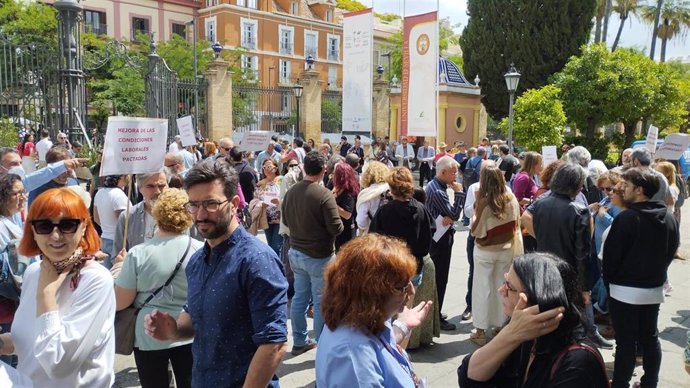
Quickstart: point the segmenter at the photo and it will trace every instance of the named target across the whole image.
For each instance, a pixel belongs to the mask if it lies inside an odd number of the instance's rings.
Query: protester
[[[615,333],[616,349],[612,387],[628,387],[635,366],[636,342],[642,351],[644,373],[639,386],[657,386],[662,356],[658,335],[658,318],[660,303],[664,302],[663,285],[667,277],[667,270],[679,245],[678,225],[664,204],[652,199],[659,190],[660,181],[651,169],[631,168],[623,174],[625,200],[628,208],[614,219],[603,247],[603,277],[610,290],[609,309]]]
[[[16,353],[18,357],[17,370],[30,378],[35,387],[110,387],[114,382],[114,328],[115,300],[112,278],[107,270],[92,259],[99,248],[99,239],[90,219],[88,210],[81,198],[68,187],[50,190],[39,196],[29,210],[22,239],[18,251],[25,256],[41,255],[42,260],[29,266],[24,275],[21,298],[12,327],[12,334],[0,334],[0,354]]]
[[[254,166],[256,170],[263,174],[262,170],[264,165],[265,160],[270,159],[274,159],[279,166],[281,157],[279,153],[275,149],[275,144],[272,140],[267,146],[265,150],[261,151],[258,155],[255,160],[255,164]]]
[[[208,141],[207,141],[203,143],[203,159],[214,158],[218,155],[218,150],[215,143]]]
[[[186,232],[193,223],[192,217],[185,208],[188,198],[187,194],[179,189],[165,189],[160,195],[152,210],[153,217],[158,226],[155,236],[147,241],[132,248],[127,254],[115,282],[115,292],[118,312],[130,306],[140,308],[135,325],[134,348],[134,356],[140,383],[143,388],[165,386],[169,386],[168,361],[172,365],[177,388],[191,387],[192,355],[192,340],[172,341],[158,341],[146,335],[144,329],[144,317],[155,309],[170,314],[178,314],[182,309],[187,298],[187,282],[185,270],[191,256],[203,246],[202,242],[192,239]],[[156,297],[148,300],[157,289]]]
[[[621,174],[629,169],[629,168],[633,167],[632,164],[632,159],[631,157],[634,150],[631,148],[626,148],[621,154],[621,165],[613,169],[617,173]]]
[[[194,339],[192,349],[194,364],[192,371],[192,386],[227,386],[278,387],[278,377],[274,374],[286,348],[287,336],[286,292],[287,283],[278,258],[268,246],[249,234],[239,224],[236,215],[240,200],[237,194],[238,180],[236,171],[226,161],[209,161],[196,164],[188,173],[184,183],[190,200],[185,207],[192,215],[198,231],[206,240],[206,244],[193,255],[185,269],[188,283],[187,302],[176,320],[170,314],[156,310],[145,316],[145,329],[148,335],[161,341]]]
[[[167,153],[164,158],[164,165],[168,179],[168,186],[176,188],[181,188],[184,183],[184,179],[188,171],[184,166],[183,157],[176,153]]]
[[[182,157],[184,169],[187,170],[194,166],[200,158],[197,152],[196,147],[193,146],[183,147],[176,153]]]
[[[401,139],[401,143],[395,149],[395,158],[399,166],[406,167],[411,169],[411,161],[415,158],[415,154],[412,145],[408,143],[407,138],[403,136]]]
[[[333,193],[344,230],[335,238],[335,250],[337,253],[341,246],[348,242],[354,237],[355,213],[355,206],[360,189],[358,181],[355,175],[354,169],[345,163],[337,163],[335,167],[333,175]]]
[[[175,135],[173,141],[169,146],[168,151],[171,154],[176,154],[181,151],[184,147],[182,146],[181,137],[180,135]]]
[[[417,152],[417,158],[420,164],[419,173],[419,187],[423,187],[425,181],[431,181],[433,178],[432,173],[432,169],[435,157],[435,153],[434,149],[430,145],[429,141],[425,139],[423,147],[419,148]]]
[[[557,160],[550,163],[544,168],[543,168],[539,177],[539,186],[534,196],[534,202],[535,202],[542,198],[543,194],[547,193],[550,189],[550,183],[555,173],[560,167],[567,162],[561,160]]]
[[[46,129],[42,129],[40,135],[41,133],[41,139],[35,144],[35,148],[38,158],[39,163],[39,167],[42,168],[47,166],[46,157],[47,152],[54,146],[50,138],[50,132]]]
[[[500,289],[503,300],[503,310],[510,318],[506,326],[485,346],[466,356],[458,369],[459,385],[464,388],[469,387],[577,387],[608,388],[608,379],[602,357],[597,350],[587,343],[582,336],[581,313],[578,308],[580,291],[571,268],[559,258],[546,253],[531,253],[516,258]]]
[[[304,143],[303,139],[298,137],[293,139],[293,148],[289,152],[285,152],[281,158],[279,163],[286,163],[292,159],[297,160],[300,164],[303,163],[304,158],[307,153],[303,147]]]
[[[33,173],[36,169],[36,162],[35,158],[36,154],[34,142],[34,138],[33,134],[28,133],[24,135],[22,142],[18,144],[17,149],[22,159],[22,167],[26,173]]]
[[[435,223],[442,218],[441,225],[449,228],[437,241],[432,240],[430,248],[430,254],[436,268],[436,280],[439,298],[439,311],[442,310],[448,280],[455,230],[453,225],[460,217],[464,200],[464,194],[462,190],[462,185],[456,182],[458,166],[453,158],[444,156],[436,163],[436,177],[427,185],[425,190],[427,198],[426,207]],[[441,330],[455,330],[456,326],[445,319],[440,315]],[[452,206],[448,197],[447,190],[449,186],[454,191],[454,201]]]
[[[357,196],[356,211],[356,219],[358,234],[362,235],[368,232],[371,221],[376,214],[378,209],[387,202],[389,186],[386,182],[386,178],[389,173],[389,168],[384,164],[375,160],[368,162],[365,169],[360,178],[361,190]]]
[[[419,286],[423,281],[422,273],[424,257],[428,255],[432,239],[432,220],[431,215],[424,205],[413,198],[414,186],[412,175],[408,168],[396,167],[391,170],[386,179],[393,200],[381,206],[374,216],[370,228],[370,232],[397,238],[405,242],[416,260],[417,266],[412,282],[415,287]]]
[[[632,165],[634,167],[648,170],[658,178],[659,182],[659,190],[649,199],[663,202],[671,209],[673,209],[673,199],[672,194],[669,188],[669,183],[664,175],[651,167],[652,155],[646,147],[641,147],[634,150],[631,155]]]
[[[499,296],[496,292],[503,282],[503,274],[509,270],[513,257],[523,254],[522,239],[519,228],[520,207],[514,195],[506,189],[503,173],[495,165],[486,167],[481,170],[479,191],[475,196],[474,214],[471,225],[471,233],[475,239],[473,256],[474,268],[472,287],[473,324],[476,330],[470,337],[471,341],[481,346],[485,345],[487,340],[486,330],[490,328],[500,329],[505,320]]]
[[[585,197],[588,205],[594,204],[602,200],[603,195],[596,185],[596,179],[598,175],[595,171],[595,173],[588,173],[586,177],[585,181],[581,190]],[[592,161],[590,152],[584,147],[580,146],[576,146],[568,151],[568,162],[581,167],[587,171],[589,171],[589,166]],[[604,170],[607,167],[603,166]]]
[[[663,175],[668,183],[669,190],[671,194],[672,202],[672,206],[668,206],[673,210],[674,218],[676,219],[676,223],[680,225],[680,208],[676,209],[675,205],[679,198],[680,190],[676,183],[676,176],[677,174],[675,166],[671,163],[667,161],[660,161],[655,164],[654,169]]]
[[[526,152],[524,163],[521,169],[516,175],[512,184],[512,190],[521,206],[525,207],[527,205],[533,200],[538,188],[535,179],[542,172],[542,163],[543,159],[541,155],[535,152]]]
[[[31,207],[33,201],[42,193],[53,188],[59,188],[78,185],[78,181],[73,176],[73,168],[82,164],[80,162],[72,163],[66,162],[71,158],[68,150],[61,146],[55,146],[48,151],[46,155],[46,162],[50,165],[63,161],[65,161],[64,166],[65,168],[63,173],[58,176],[54,177],[39,187],[31,188],[29,184],[24,184],[29,193],[28,200],[28,207]]]
[[[345,232],[333,193],[319,184],[326,169],[326,157],[317,151],[313,151],[305,156],[303,168],[304,178],[292,186],[286,194],[281,206],[281,214],[283,222],[290,230],[290,240],[289,261],[295,277],[295,294],[291,306],[291,320],[294,344],[291,354],[299,355],[315,347],[323,328],[323,320],[320,309],[323,284],[323,272],[326,266],[333,258],[335,237]],[[313,302],[314,330],[314,340],[307,337],[306,314],[310,298]]]
[[[221,138],[218,142],[219,146],[218,147],[218,154],[215,159],[225,159],[228,155],[230,151],[234,146],[234,142],[230,138],[224,137],[226,138]]]
[[[28,193],[50,182],[54,179],[59,179],[67,172],[71,173],[72,170],[83,165],[84,159],[74,159],[60,160],[48,165],[28,174],[23,170],[21,157],[16,149],[5,147],[0,147],[0,177],[10,174],[15,174],[21,177],[25,189]]]
[[[364,159],[364,149],[361,143],[361,138],[358,134],[357,136],[356,134],[353,146],[348,150],[348,154],[354,153],[354,154],[358,155],[360,167],[363,163]]]
[[[254,193],[257,181],[257,173],[247,160],[243,158],[243,154],[240,150],[238,146],[231,149],[228,155],[228,162],[232,164],[238,175],[241,188],[246,202],[249,203],[254,199]]]
[[[281,261],[283,264],[288,282],[288,299],[291,300],[294,295],[294,273],[290,265],[289,254],[288,254],[291,247],[290,240],[290,231],[283,221],[283,217],[282,216],[279,228],[279,233],[282,238],[280,256]],[[290,160],[285,165],[286,169],[281,180],[280,189],[280,202],[284,201],[285,195],[292,186],[303,178],[303,173],[297,160]]]
[[[125,191],[130,182],[130,175],[113,175],[103,177],[103,186],[97,193],[94,199],[94,221],[102,228],[101,241],[101,250],[109,256],[104,263],[107,268],[111,268],[112,264],[113,253],[120,252],[114,250],[114,240],[119,217],[131,204]]]
[[[415,374],[410,360],[399,345],[409,335],[411,330],[422,322],[431,308],[431,302],[422,302],[412,310],[404,309],[413,294],[413,287],[410,281],[415,272],[416,264],[404,244],[396,240],[374,234],[368,234],[345,245],[336,259],[328,267],[324,275],[326,282],[323,298],[325,327],[316,356],[316,384],[321,387],[368,386],[393,387],[417,387],[422,380]],[[360,280],[353,283],[351,274],[358,274]],[[395,314],[400,314],[397,320],[390,322]]]
[[[500,170],[504,172],[504,177],[506,182],[510,182],[514,173],[516,173],[519,167],[519,161],[514,156],[510,154],[510,149],[507,145],[503,144],[498,147],[500,158],[497,163]]]
[[[70,156],[70,158],[74,158],[75,156],[70,143],[67,136],[68,135],[63,132],[58,132],[57,137],[57,143],[54,145],[64,147],[68,152]]]
[[[264,178],[257,183],[255,194],[255,198],[261,202],[264,209],[267,221],[267,227],[264,231],[268,245],[274,250],[277,255],[280,255],[282,243],[282,238],[279,233],[281,216],[280,209],[280,185],[282,177],[279,174],[279,166],[277,161],[271,157],[263,160],[262,169]]]

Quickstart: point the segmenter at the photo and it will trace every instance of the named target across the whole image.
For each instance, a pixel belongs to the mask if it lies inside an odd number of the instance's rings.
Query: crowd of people
[[[168,387],[170,364],[177,387],[240,386],[279,387],[277,369],[287,349],[289,316],[293,357],[316,349],[316,386],[421,387],[426,378],[416,374],[407,350],[428,346],[441,331],[458,332],[443,310],[456,231],[464,224],[469,229],[466,254],[469,266],[463,321],[473,320],[470,340],[479,347],[459,365],[457,384],[462,387],[508,386],[629,387],[637,355],[643,357],[642,387],[657,386],[661,359],[657,325],[660,305],[672,290],[666,272],[672,260],[678,257],[680,213],[688,188],[674,161],[655,161],[645,148],[623,150],[621,165],[608,169],[581,146],[568,147],[562,158],[547,165],[537,151],[512,155],[508,146],[484,140],[475,147],[421,144],[415,147],[404,137],[393,143],[387,137],[365,147],[357,135],[351,145],[345,135],[337,145],[296,138],[290,144],[275,136],[261,152],[245,152],[228,138],[184,148],[178,136],[171,143],[160,170],[149,174],[98,176],[100,161],[92,168],[93,178],[85,190],[72,173],[86,162],[61,133],[53,145],[46,130],[37,144],[27,135],[17,147],[0,147],[0,250],[3,260],[0,295],[0,354],[5,366],[16,367],[16,386],[109,387],[114,383],[114,356],[123,338],[115,335],[117,315],[134,307],[133,354],[142,387]],[[613,348],[615,338],[616,354],[611,383],[598,348]],[[313,317],[313,331],[308,331],[308,318]]]

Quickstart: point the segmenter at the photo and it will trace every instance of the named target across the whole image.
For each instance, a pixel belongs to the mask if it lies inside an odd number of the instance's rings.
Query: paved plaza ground
[[[435,344],[410,352],[416,373],[420,376],[426,376],[430,387],[444,388],[457,386],[456,370],[465,356],[477,348],[468,338],[473,327],[471,321],[461,322],[460,315],[465,307],[464,298],[466,287],[468,268],[465,251],[467,229],[460,228],[455,237],[449,284],[443,311],[449,315],[449,320],[458,326],[454,332],[442,332],[441,337],[435,339]],[[663,354],[659,387],[690,387],[690,375],[684,370],[683,351],[686,340],[686,333],[690,328],[690,262],[674,260],[668,272],[670,280],[675,290],[661,307],[659,322],[660,337]],[[316,352],[311,351],[297,357],[287,353],[278,371],[282,388],[315,387],[314,359]],[[138,379],[133,356],[116,356],[116,371],[117,375],[115,387],[138,387]],[[690,206],[684,206],[683,211],[681,233],[681,252],[686,258],[690,258]],[[614,359],[612,350],[601,350],[610,374]],[[631,382],[638,381],[642,373],[642,368],[638,366],[635,370],[636,374]],[[291,337],[288,346],[292,347]]]

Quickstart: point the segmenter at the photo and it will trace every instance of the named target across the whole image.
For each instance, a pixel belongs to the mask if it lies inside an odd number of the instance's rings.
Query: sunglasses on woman
[[[43,235],[51,234],[57,226],[60,233],[65,234],[71,234],[76,233],[82,221],[81,219],[62,219],[57,223],[53,223],[52,220],[46,219],[41,219],[37,220],[32,220],[31,223],[34,229],[35,233]]]

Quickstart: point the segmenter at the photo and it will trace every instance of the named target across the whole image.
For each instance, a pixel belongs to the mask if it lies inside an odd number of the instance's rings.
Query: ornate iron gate
[[[275,132],[282,134],[292,134],[293,128],[296,121],[296,104],[294,94],[291,87],[266,87],[250,84],[239,84],[233,86],[233,130],[237,132],[256,131],[261,130]]]
[[[57,64],[53,59],[58,55],[54,49],[40,44],[20,45],[15,44],[6,37],[0,34],[0,117],[8,117],[16,125],[37,131],[44,127],[51,129],[55,128],[59,101],[59,72]]]

